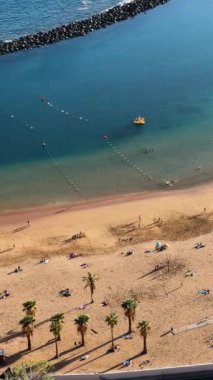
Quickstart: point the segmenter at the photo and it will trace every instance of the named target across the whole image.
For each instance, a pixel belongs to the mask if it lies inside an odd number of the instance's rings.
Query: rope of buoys
[[[162,184],[161,183],[160,181],[154,179],[151,175],[147,173],[137,166],[126,156],[113,144],[112,144],[111,140],[109,140],[108,136],[104,136],[104,139],[106,142],[121,159],[127,163],[136,170],[139,174],[139,175],[144,177],[158,185]],[[64,108],[61,109],[60,107],[53,105],[54,104],[50,102],[43,96],[40,97],[41,102],[47,104],[47,106],[48,106],[58,112],[66,116],[73,118],[70,113],[70,112],[64,110]],[[85,118],[80,116],[78,119],[83,121],[87,121],[89,120]]]
[[[112,143],[108,136],[104,135],[104,140],[109,147],[125,162],[129,165],[135,170],[143,177],[148,179],[158,185],[159,185],[159,181],[155,180],[152,176],[140,168],[132,161],[118,149],[116,145]]]
[[[5,110],[0,110],[3,112],[12,119],[16,120],[19,124],[23,125],[31,131],[37,132],[36,133],[38,137],[39,137],[38,142],[45,152],[55,170],[57,170],[58,174],[62,177],[65,182],[65,184],[70,188],[68,189],[73,190],[78,193],[81,197],[81,198],[86,199],[82,192],[74,180],[69,178],[66,174],[61,166],[55,159],[51,153],[44,139],[37,130],[34,126],[27,122],[23,121],[13,114],[12,114]]]
[[[67,117],[73,120],[79,120],[86,123],[89,121],[88,118],[87,118],[83,116],[75,116],[68,111],[63,108],[61,108],[58,106],[49,101],[46,97],[42,96],[40,97],[41,103],[45,104],[51,109],[55,110],[55,111],[60,113],[66,117]]]
[[[106,142],[113,150],[118,156],[132,167],[142,176],[153,182],[158,185],[160,184],[160,182],[154,179],[151,175],[147,173],[137,166],[126,156],[122,153],[120,151],[114,144],[112,144],[111,140],[109,140],[108,136],[104,136],[104,139]],[[70,113],[70,112],[64,110],[64,108],[61,109],[60,107],[53,105],[53,103],[49,102],[44,96],[40,96],[40,101],[56,111],[66,116],[73,118]],[[81,116],[76,119],[78,119],[86,122],[89,120]]]
[[[68,186],[71,186],[81,197],[85,199],[85,198],[81,191],[74,181],[72,180],[66,175],[61,167],[51,154],[47,145],[46,142],[42,141],[42,146],[44,150],[45,150],[47,155],[51,161],[53,165],[58,172],[63,178]]]

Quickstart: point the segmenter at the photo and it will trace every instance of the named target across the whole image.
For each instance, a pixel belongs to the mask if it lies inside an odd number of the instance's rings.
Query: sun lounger
[[[81,362],[83,360],[85,360],[89,358],[89,355],[84,355],[80,357]]]

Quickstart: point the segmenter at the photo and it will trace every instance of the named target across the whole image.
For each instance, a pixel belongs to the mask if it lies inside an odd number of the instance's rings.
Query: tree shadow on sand
[[[12,247],[7,249],[6,249],[0,252],[0,254],[2,254],[13,250],[15,248]]]
[[[6,355],[6,357],[4,365],[10,366],[14,363],[20,359],[25,355],[29,353],[29,351],[25,349],[26,350],[23,350],[19,352],[14,354],[7,357]]]
[[[54,343],[55,341],[56,340],[52,339],[51,340],[44,344],[40,346],[35,348],[30,351],[27,349],[25,349],[7,357],[6,355],[6,359],[4,365],[10,366],[17,361],[26,355],[30,355],[32,353],[48,346]]]
[[[124,367],[122,362],[120,362],[114,366],[107,369],[101,372],[102,373],[104,373],[112,371],[116,369],[123,369]],[[134,356],[133,356],[129,358],[125,359],[126,360],[132,361],[142,356],[148,354],[143,351],[139,353]]]
[[[0,344],[2,343],[6,343],[10,341],[11,340],[15,339],[15,338],[23,336],[22,332],[19,332],[11,330],[7,332],[6,335],[1,338],[0,339]]]
[[[69,358],[69,357],[54,364],[54,368],[55,372],[59,371],[60,370],[65,366],[73,363],[79,360],[80,360],[81,356],[84,355],[88,355],[105,346],[109,344],[111,344],[111,339],[107,341],[98,346],[95,347],[85,352],[79,354],[73,357]],[[78,346],[80,347],[75,347],[70,349],[63,352],[61,352],[60,357],[64,355],[77,349],[78,348],[82,348],[82,346]],[[123,334],[114,339],[114,341],[121,339],[123,336]],[[105,353],[100,356],[100,357],[105,355],[107,354]],[[99,357],[95,359],[93,360],[97,360]],[[87,360],[87,362],[85,364],[89,362]],[[84,365],[83,363],[82,366]]]
[[[87,360],[83,363],[78,366],[77,366],[66,372],[65,373],[65,374],[71,372],[72,372],[80,368],[84,367],[84,366],[93,362],[109,354],[109,350],[107,350],[107,351],[100,355],[96,357],[91,360]]]
[[[35,324],[35,328],[37,328],[41,326],[46,323],[50,322],[50,318],[48,318],[44,320]],[[63,313],[65,314],[65,315],[77,310],[79,311],[81,310],[79,306],[76,307],[71,309]],[[84,304],[85,308],[90,305],[92,304],[90,303],[86,303]],[[1,339],[0,342],[1,344]]]

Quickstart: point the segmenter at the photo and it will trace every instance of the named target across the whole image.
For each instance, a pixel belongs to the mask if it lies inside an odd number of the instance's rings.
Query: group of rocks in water
[[[24,36],[14,40],[8,41],[0,41],[0,55],[6,54],[22,50],[25,50],[50,44],[63,40],[85,35],[91,32],[108,26],[115,23],[135,16],[140,13],[145,12],[158,6],[166,3],[170,0],[133,0],[132,2],[116,6],[106,11],[81,21],[73,22],[66,25],[59,26],[49,31],[43,31],[30,35]]]

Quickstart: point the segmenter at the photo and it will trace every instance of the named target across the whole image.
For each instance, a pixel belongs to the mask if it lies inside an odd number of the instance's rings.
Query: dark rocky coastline
[[[22,50],[26,50],[37,47],[41,47],[46,45],[55,43],[59,41],[85,35],[96,30],[100,29],[135,16],[140,13],[145,12],[158,6],[166,3],[170,0],[135,0],[126,4],[116,6],[106,11],[81,21],[73,22],[69,24],[60,26],[45,32],[41,31],[37,33],[21,37],[11,41],[3,42],[5,41],[0,41],[0,56]]]

